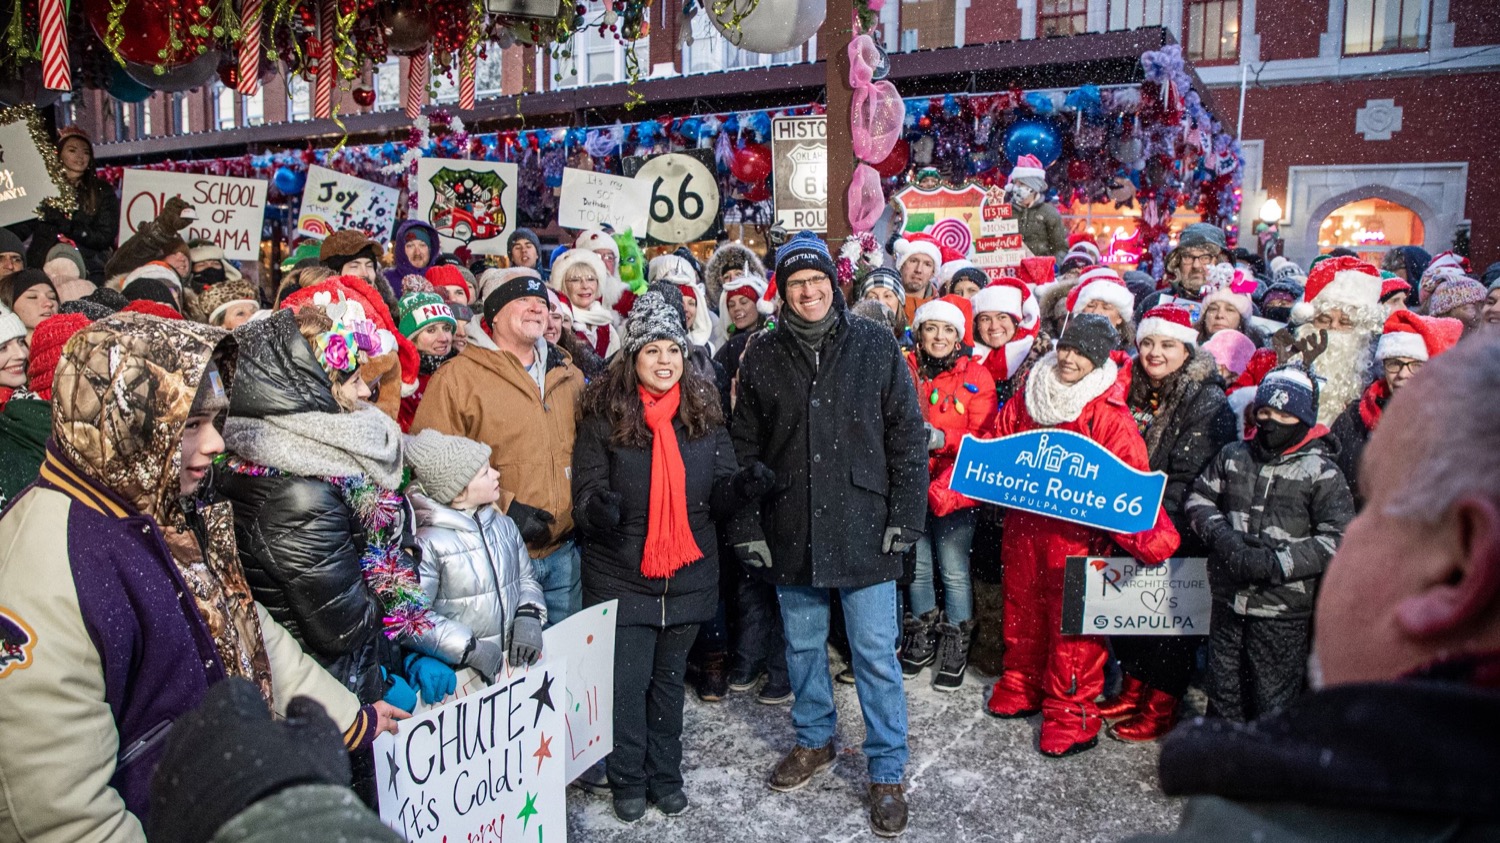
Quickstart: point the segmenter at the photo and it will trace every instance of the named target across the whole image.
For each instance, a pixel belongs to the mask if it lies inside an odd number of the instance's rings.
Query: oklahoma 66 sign
[[[669,153],[648,158],[633,176],[639,182],[644,183],[650,195],[649,199],[647,236],[649,240],[668,244],[689,243],[708,237],[715,229],[720,212],[721,196],[713,170],[696,156],[686,153]]]

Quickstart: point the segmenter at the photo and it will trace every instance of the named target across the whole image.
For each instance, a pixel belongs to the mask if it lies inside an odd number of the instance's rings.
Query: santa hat
[[[931,300],[918,307],[914,314],[911,327],[914,334],[918,332],[924,322],[933,321],[950,325],[956,329],[964,344],[972,348],[973,344],[971,302],[962,296],[954,295],[947,295],[940,298]]]
[[[610,234],[598,229],[589,229],[580,233],[574,244],[574,248],[592,251],[603,250],[613,252],[618,258],[619,254],[618,245]]]
[[[1033,179],[1045,182],[1046,177],[1045,166],[1035,155],[1023,155],[1017,161],[1009,176],[1008,185],[1023,179]]]
[[[938,267],[937,279],[939,288],[944,290],[949,285],[958,271],[967,268],[974,268],[973,264],[964,253],[946,246],[940,247],[941,262]]]
[[[1299,323],[1308,322],[1316,315],[1318,306],[1379,307],[1382,282],[1377,267],[1357,258],[1342,256],[1319,261],[1309,274],[1305,285],[1304,300],[1293,308],[1291,321]]]
[[[1009,314],[1015,322],[1018,334],[1024,331],[1034,333],[1039,325],[1040,311],[1036,298],[1026,284],[1018,279],[1005,277],[998,279],[982,289],[970,300],[974,315],[992,312]]]
[[[602,258],[593,251],[583,247],[578,247],[564,252],[553,261],[548,279],[549,286],[560,292],[566,292],[564,281],[569,271],[577,267],[584,267],[592,270],[598,283],[597,297],[602,298],[608,273]]]
[[[769,316],[774,310],[772,303],[764,299],[768,286],[766,280],[754,274],[745,273],[723,284],[720,299],[720,314],[727,317],[727,302],[730,297],[743,296],[755,303],[757,312]]]
[[[909,257],[919,254],[927,256],[933,263],[935,268],[943,263],[942,251],[940,246],[930,235],[922,233],[914,233],[898,239],[894,247],[895,267],[899,271]]]
[[[1257,287],[1256,280],[1241,270],[1229,264],[1214,264],[1207,270],[1207,281],[1204,286],[1203,306],[1206,311],[1209,304],[1215,301],[1224,301],[1229,303],[1240,313],[1242,321],[1251,318],[1253,305],[1252,296]]]
[[[1198,330],[1193,327],[1191,313],[1186,308],[1173,304],[1156,306],[1145,313],[1137,329],[1137,345],[1146,338],[1152,336],[1162,336],[1177,340],[1190,347],[1196,346],[1198,342]]]
[[[1134,296],[1128,289],[1119,275],[1107,267],[1095,266],[1086,270],[1081,276],[1079,282],[1068,295],[1066,303],[1069,314],[1074,315],[1080,313],[1091,301],[1100,300],[1113,305],[1122,318],[1128,319],[1133,312],[1134,306]]]
[[[1022,259],[1021,264],[1017,269],[1017,277],[1029,284],[1034,289],[1043,285],[1051,283],[1056,280],[1056,262],[1050,257],[1030,257]]]
[[[1385,323],[1376,351],[1376,359],[1405,358],[1426,361],[1452,348],[1461,339],[1464,328],[1463,323],[1456,319],[1424,316],[1408,310],[1399,310],[1392,313]]]

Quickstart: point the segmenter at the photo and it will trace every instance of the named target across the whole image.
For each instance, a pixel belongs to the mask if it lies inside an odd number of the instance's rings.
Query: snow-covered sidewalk
[[[1097,749],[1062,760],[1047,759],[1035,750],[1040,716],[1024,721],[997,720],[982,711],[987,685],[971,673],[963,690],[942,694],[930,688],[930,670],[907,682],[911,744],[907,791],[913,819],[903,841],[1050,843],[1117,840],[1134,832],[1172,829],[1180,812],[1180,802],[1161,795],[1156,779],[1156,744],[1126,745],[1103,736]],[[653,809],[637,824],[628,827],[613,818],[608,797],[590,796],[570,787],[568,807],[569,835],[573,841],[700,841],[710,843],[877,840],[869,830],[864,807],[865,763],[859,748],[864,731],[853,686],[834,685],[839,712],[839,760],[831,774],[822,774],[800,792],[779,795],[766,786],[765,777],[794,741],[788,706],[760,706],[752,693],[735,693],[716,705],[699,702],[689,687],[684,734],[684,768],[691,811],[668,820]]]

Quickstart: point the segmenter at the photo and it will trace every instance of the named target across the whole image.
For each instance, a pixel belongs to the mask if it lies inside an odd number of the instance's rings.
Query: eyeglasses
[[[1219,256],[1213,253],[1184,253],[1181,258],[1181,261],[1186,264],[1207,264],[1215,262]]]
[[[1414,375],[1423,367],[1425,361],[1415,360],[1386,359],[1383,363],[1384,372],[1389,375],[1395,375],[1401,373],[1404,369]]]
[[[789,279],[786,285],[788,290],[805,285],[816,285],[832,281],[827,275],[820,274],[799,278]]]

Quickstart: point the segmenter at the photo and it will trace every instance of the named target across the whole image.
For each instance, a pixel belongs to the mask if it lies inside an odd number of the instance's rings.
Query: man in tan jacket
[[[430,428],[490,445],[492,466],[500,473],[502,496],[500,504],[526,540],[536,578],[544,591],[549,624],[555,624],[582,608],[579,554],[573,540],[571,473],[576,404],[585,380],[568,355],[542,338],[549,318],[545,284],[535,277],[515,277],[495,289],[484,301],[482,331],[470,331],[470,343],[459,356],[442,365],[432,377],[412,423],[411,434]]]

